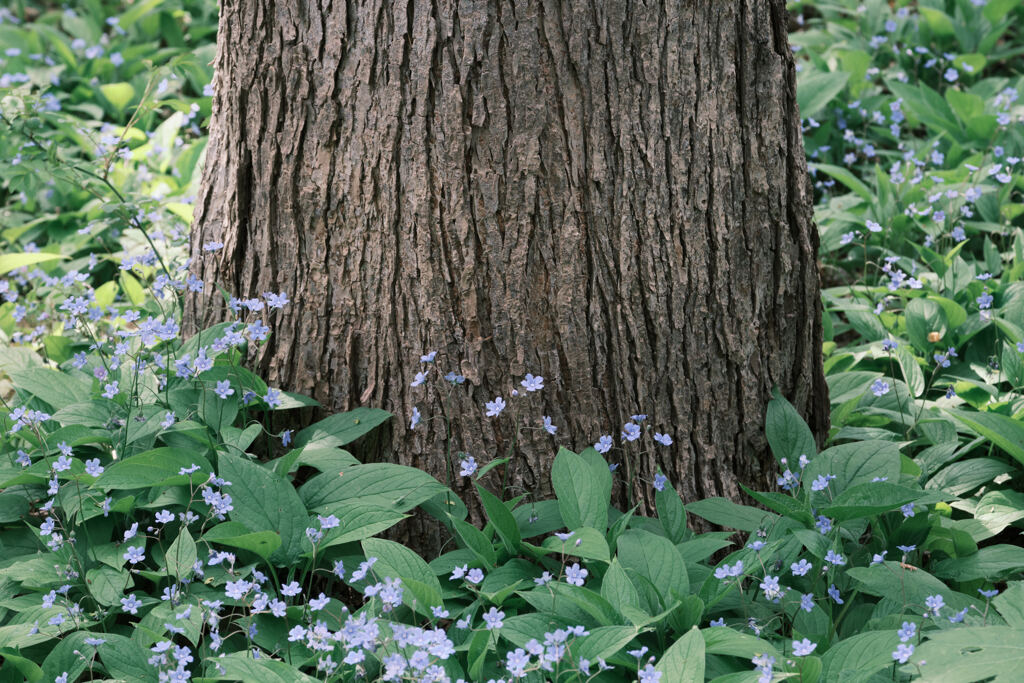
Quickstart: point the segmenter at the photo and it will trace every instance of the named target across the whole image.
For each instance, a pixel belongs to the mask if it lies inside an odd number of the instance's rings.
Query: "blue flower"
[[[914,650],[914,645],[902,643],[897,646],[897,650],[892,653],[892,659],[902,664],[906,663],[913,654]]]
[[[653,437],[655,441],[665,446],[670,446],[673,442],[671,435],[655,432],[654,437]]]
[[[660,473],[657,473],[654,478],[653,487],[658,491],[663,491],[668,480],[666,476]]]
[[[816,649],[816,643],[811,642],[809,639],[805,638],[800,641],[792,641],[792,645],[793,655],[796,656],[801,657],[809,655]]]
[[[460,476],[466,477],[474,474],[478,467],[474,457],[468,454],[462,461],[461,465]]]
[[[805,576],[814,566],[805,559],[801,559],[799,563],[792,563],[790,569],[795,576]]]
[[[524,380],[522,380],[521,385],[529,392],[538,391],[544,388],[544,378],[541,376],[535,376],[529,373],[527,373]]]
[[[485,403],[487,417],[496,417],[505,409],[506,403],[502,397],[498,396],[492,401]]]
[[[557,426],[553,425],[550,416],[543,416],[543,427],[549,434],[554,435],[557,430]]]
[[[599,453],[604,454],[608,452],[612,448],[613,442],[611,435],[602,435],[599,440],[593,446]]]

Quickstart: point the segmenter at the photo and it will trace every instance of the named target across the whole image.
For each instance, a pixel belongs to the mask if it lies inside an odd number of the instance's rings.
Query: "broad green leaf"
[[[811,458],[816,454],[817,450],[813,435],[806,423],[793,406],[781,394],[776,387],[772,391],[772,398],[768,404],[766,416],[766,433],[769,444],[776,459],[781,462],[784,458],[790,463],[796,463],[801,454]]]
[[[873,202],[875,199],[875,193],[861,180],[853,173],[845,168],[827,164],[814,163],[809,166],[830,176],[844,185],[862,199],[868,202]]]
[[[1017,581],[1009,584],[1007,589],[994,598],[992,603],[1000,614],[1010,626],[1020,629],[1024,629],[1024,582]]]
[[[858,588],[865,593],[889,599],[912,608],[913,611],[924,610],[926,597],[937,594],[942,595],[946,604],[952,613],[966,607],[976,606],[983,610],[983,606],[978,600],[952,590],[941,581],[922,569],[912,570],[903,568],[899,562],[885,562],[867,567],[854,567],[847,570],[847,575],[856,581]]]
[[[296,448],[315,443],[325,446],[344,446],[356,440],[389,420],[392,414],[380,409],[361,407],[350,411],[333,415],[302,430],[296,435],[294,444]]]
[[[499,498],[478,484],[476,487],[489,521],[493,526],[510,554],[517,553],[522,539],[514,515]]]
[[[568,540],[564,541],[555,536],[550,536],[543,541],[543,547],[551,550],[555,553],[563,553],[568,556],[574,556],[587,559],[597,560],[607,563],[611,560],[608,545],[603,534],[593,528],[583,527],[572,530],[573,534]]]
[[[638,592],[624,569],[617,559],[613,559],[603,579],[601,586],[601,595],[616,609],[621,613],[625,614],[623,607],[640,608],[640,601]]]
[[[118,605],[120,599],[126,594],[126,590],[134,584],[132,577],[127,571],[106,566],[100,566],[89,570],[86,575],[86,580],[91,596],[100,604],[106,606]]]
[[[867,683],[878,672],[892,664],[892,654],[899,640],[894,629],[889,631],[873,631],[854,635],[837,643],[821,656],[822,671],[821,681],[839,681],[855,683]]]
[[[740,484],[744,491],[755,500],[759,502],[775,512],[809,526],[815,522],[809,505],[789,495],[777,492],[760,492],[754,491]]]
[[[165,558],[167,570],[169,574],[180,580],[190,575],[197,558],[197,552],[196,545],[187,528],[183,527],[175,540],[166,551]]]
[[[600,626],[591,630],[590,634],[574,641],[570,648],[576,662],[581,658],[591,661],[610,658],[633,640],[637,634],[637,628],[630,626],[616,626]]]
[[[948,410],[947,412],[974,432],[987,439],[1024,465],[1024,426],[1018,421],[1001,414],[989,412],[968,412],[960,410]]]
[[[58,411],[70,405],[89,401],[91,397],[91,385],[72,375],[49,368],[40,367],[10,372],[9,375],[15,387],[24,392],[29,393],[47,403]]]
[[[714,497],[687,504],[687,511],[714,524],[748,532],[752,532],[762,527],[771,525],[780,516],[752,507],[739,504],[724,498]]]
[[[233,483],[228,489],[234,508],[229,514],[231,520],[242,523],[252,531],[274,531],[281,535],[281,546],[271,555],[270,560],[279,565],[295,563],[302,551],[309,516],[296,491],[288,481],[268,469],[235,455],[223,452],[219,459],[221,477]]]
[[[668,608],[676,596],[686,596],[689,592],[689,583],[685,563],[674,544],[666,538],[641,530],[629,529],[619,537],[617,557],[624,569],[632,570],[649,580],[661,595],[664,608]]]
[[[405,512],[436,495],[445,491],[445,487],[432,476],[419,469],[388,463],[374,463],[354,466],[340,473],[328,472],[315,477],[301,487],[300,493],[307,507],[312,511],[322,513],[332,504],[358,500],[380,507],[387,507],[399,512]]]
[[[780,653],[768,642],[750,634],[740,632],[728,627],[712,627],[701,631],[705,643],[706,653],[711,654],[726,655],[743,658],[748,660],[756,656],[764,654],[778,657]]]
[[[657,516],[667,537],[674,543],[679,543],[686,537],[687,531],[685,508],[678,492],[671,485],[667,485],[661,490],[656,492],[655,497]]]
[[[465,546],[472,551],[479,561],[489,568],[493,568],[497,560],[494,548],[490,540],[478,529],[470,523],[454,518],[450,518],[455,533]]]
[[[669,647],[655,665],[655,670],[662,673],[665,679],[674,683],[703,683],[705,670],[705,642],[698,627],[694,627]]]
[[[849,74],[844,72],[830,72],[814,71],[807,69],[798,75],[797,99],[801,119],[806,119],[814,116],[833,100],[838,93],[844,88],[849,78]]]
[[[905,381],[911,393],[915,397],[920,397],[924,391],[925,387],[925,380],[921,367],[913,353],[904,345],[900,345],[897,349],[897,358]]]
[[[53,680],[64,673],[68,673],[68,680],[77,680],[88,666],[88,661],[78,653],[91,651],[92,647],[85,644],[84,639],[92,634],[86,631],[74,631],[63,636],[53,648],[46,655],[42,665],[45,680]]]
[[[103,95],[113,108],[122,113],[135,97],[135,91],[131,84],[126,82],[102,84],[100,88]]]
[[[986,547],[967,557],[945,559],[931,567],[931,571],[936,577],[959,582],[964,582],[980,579],[996,580],[1011,572],[1016,573],[1024,570],[1024,547],[1000,544]]]
[[[111,464],[97,480],[93,486],[97,488],[124,490],[145,488],[157,486],[187,485],[191,482],[198,484],[207,480],[212,470],[208,462],[200,455],[173,448],[157,448]],[[189,469],[195,464],[200,468],[192,474],[179,474],[184,469]]]
[[[228,521],[217,525],[205,533],[202,537],[205,541],[252,552],[266,560],[280,547],[282,540],[280,535],[275,531],[264,531],[254,532],[240,522]]]
[[[237,652],[221,657],[210,657],[209,661],[220,666],[220,671],[217,676],[217,680],[226,681],[240,681],[244,683],[256,682],[263,683],[317,683],[317,679],[302,673],[296,668],[282,661],[265,658],[253,660],[248,650],[242,652]]]
[[[37,264],[49,261],[66,259],[67,257],[59,254],[55,254],[38,252],[30,252],[26,253],[8,253],[0,254],[0,275],[4,275],[9,272],[18,268]]]
[[[373,568],[374,574],[381,579],[387,577],[400,578],[407,588],[417,585],[421,590],[403,591],[403,602],[428,618],[432,617],[431,607],[442,604],[442,592],[440,584],[435,574],[421,557],[401,544],[377,538],[370,538],[362,541],[362,547],[366,558],[377,557],[377,562]]]
[[[0,493],[0,523],[8,523],[15,522],[22,518],[30,510],[30,502],[24,495],[17,493]]]
[[[936,302],[926,298],[916,298],[909,301],[905,310],[905,317],[908,335],[915,348],[929,356],[934,344],[928,340],[929,335],[937,333],[940,339],[945,339],[949,329],[945,310]]]
[[[844,490],[822,509],[820,513],[838,522],[842,522],[861,517],[869,517],[898,509],[903,505],[924,497],[924,492],[911,489],[889,482],[870,482],[852,486]]]
[[[607,526],[608,499],[604,494],[603,484],[588,462],[580,456],[562,447],[553,462],[551,478],[561,515],[566,525],[570,529],[587,526],[603,531]]]
[[[1024,629],[1017,629],[1001,626],[963,627],[942,631],[930,631],[927,640],[915,651],[914,660],[924,659],[927,663],[925,671],[941,672],[936,680],[952,683],[991,680],[1008,681],[1019,680],[1024,666]]]
[[[138,643],[124,636],[105,632],[101,637],[106,641],[98,647],[99,657],[110,675],[117,679],[142,683],[148,683],[157,681],[158,677],[156,669],[148,664],[148,658],[151,654]]]
[[[867,440],[834,446],[825,450],[805,467],[802,477],[803,481],[810,482],[822,475],[833,475],[837,478],[829,485],[833,495],[840,493],[847,488],[864,483],[869,483],[878,477],[893,482],[898,480],[901,471],[899,446],[891,442],[878,440]]]

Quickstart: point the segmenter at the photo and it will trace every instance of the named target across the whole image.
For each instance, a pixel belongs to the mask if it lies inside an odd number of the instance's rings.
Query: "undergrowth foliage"
[[[661,473],[652,482],[658,515],[649,518],[609,505],[612,482],[639,449],[673,447],[671,427],[639,413],[580,453],[555,446],[551,501],[507,492],[501,477],[510,454],[448,452],[448,479],[443,483],[415,468],[357,461],[344,447],[393,418],[409,429],[440,416],[360,408],[299,429],[269,430],[314,400],[264,383],[244,362],[271,335],[277,311],[293,305],[286,292],[226,292],[233,320],[181,338],[181,297],[219,285],[189,274],[187,239],[209,112],[215,7],[201,0],[147,0],[126,5],[83,0],[72,7],[0,9],[0,240],[0,331],[7,343],[0,351],[0,672],[7,680],[472,681],[660,681],[1011,680],[1024,662],[1024,552],[1018,540],[1024,513],[1024,286],[1019,29],[1024,16],[1020,0],[792,3],[800,101],[821,229],[828,375],[833,429],[821,453],[800,415],[777,393],[766,412],[767,438],[780,470],[776,491],[746,491],[757,507],[719,499],[684,502]],[[514,394],[485,402],[486,417],[567,438],[528,398],[545,391],[545,378],[527,374]],[[419,508],[447,528],[454,543],[440,557],[424,558],[380,535]],[[457,360],[426,350],[410,383],[465,391]],[[473,526],[451,484],[470,477],[487,525]],[[732,531],[696,534],[687,527],[690,514]],[[224,246],[211,241],[200,252],[209,258]]]

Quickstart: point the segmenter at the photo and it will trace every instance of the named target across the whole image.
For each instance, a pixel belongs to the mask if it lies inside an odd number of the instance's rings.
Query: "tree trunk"
[[[673,436],[674,445],[610,451],[609,462],[630,461],[618,493],[652,506],[651,480],[660,468],[687,499],[739,495],[738,483],[769,486],[774,474],[762,429],[771,387],[777,384],[819,435],[827,429],[828,405],[822,369],[817,249],[783,0],[642,2],[542,0],[424,0],[357,2],[224,0],[221,11],[212,130],[193,234],[194,269],[241,298],[284,290],[293,303],[272,317],[273,336],[255,361],[271,385],[311,394],[333,411],[369,404],[395,412],[392,458],[447,479],[445,423],[429,418],[452,414],[451,447],[483,462],[506,454],[517,430],[520,435],[507,478],[513,492],[544,493],[557,445],[580,449],[608,432],[616,437],[632,413],[647,413],[650,426]],[[436,368],[463,374],[467,381],[449,392],[443,382],[410,388],[423,352],[438,350]],[[194,327],[229,316],[210,286],[188,304]],[[544,390],[526,394],[517,383],[526,372],[544,376]],[[484,403],[500,395],[511,403],[499,418],[484,418]],[[545,414],[559,428],[555,437],[539,428]],[[225,243],[219,253],[201,250],[209,240]],[[408,428],[414,405],[425,423]]]

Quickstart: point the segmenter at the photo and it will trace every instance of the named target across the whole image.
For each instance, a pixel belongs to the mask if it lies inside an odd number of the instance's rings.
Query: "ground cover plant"
[[[286,291],[243,300],[223,291],[236,320],[182,338],[180,296],[220,285],[190,276],[186,243],[212,95],[207,85],[217,10],[201,0],[150,0],[130,5],[84,1],[67,7],[21,5],[0,11],[0,203],[0,332],[0,399],[0,673],[12,680],[657,681],[1014,680],[1024,651],[1024,551],[1020,543],[1024,449],[1024,234],[1021,230],[1021,5],[1013,0],[793,3],[801,108],[817,199],[826,318],[825,364],[833,409],[830,439],[820,452],[798,413],[779,395],[768,406],[766,433],[780,472],[776,491],[747,491],[755,506],[718,499],[684,502],[660,474],[655,480],[657,516],[609,505],[614,478],[630,475],[607,465],[611,448],[630,453],[670,446],[673,428],[654,415],[627,415],[581,453],[559,447],[558,425],[543,421],[553,443],[552,501],[510,494],[502,485],[504,454],[449,453],[449,479],[443,483],[414,468],[356,460],[346,448],[389,419],[415,430],[421,421],[459,418],[363,408],[291,430],[291,414],[314,403],[246,370],[247,349],[265,342],[276,316],[292,304]],[[446,526],[453,540],[446,553],[425,559],[381,535],[418,508]],[[545,391],[543,376],[525,375],[516,394],[487,402],[489,417],[519,429],[531,394]],[[424,350],[412,384],[464,391],[457,361]],[[450,485],[456,477],[472,479],[487,523],[474,525]],[[729,529],[696,535],[686,524],[692,515]]]

